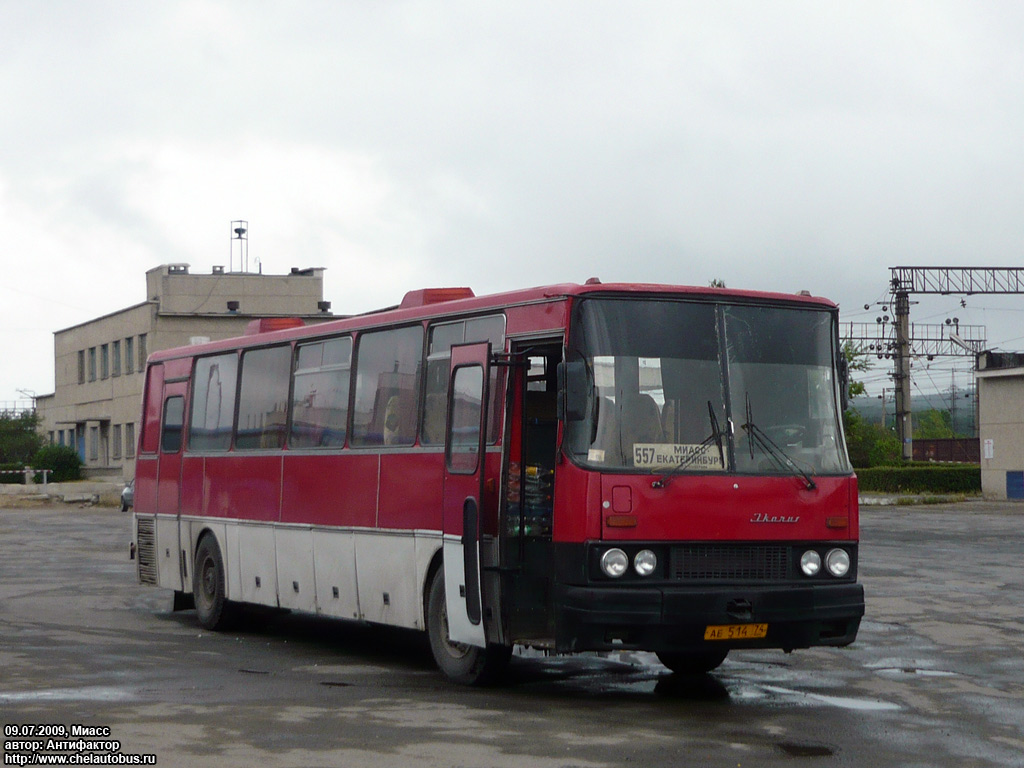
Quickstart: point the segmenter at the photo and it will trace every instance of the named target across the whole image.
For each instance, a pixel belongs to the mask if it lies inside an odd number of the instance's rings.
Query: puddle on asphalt
[[[763,686],[763,690],[788,696],[798,701],[805,700],[810,703],[816,702],[843,709],[858,711],[895,711],[900,709],[899,705],[884,701],[834,696],[824,694],[805,692],[774,686]]]
[[[0,692],[0,702],[13,703],[53,702],[74,701],[126,701],[134,698],[134,690],[126,687],[91,686],[80,688],[57,688],[20,692]]]
[[[800,685],[799,674],[784,668],[773,668],[765,681],[765,669],[758,665],[752,668],[737,664],[724,672],[690,676],[671,674],[650,654],[633,653],[628,655],[608,654],[600,658],[551,658],[543,661],[543,672],[528,685],[546,685],[555,688],[570,685],[585,690],[644,696],[652,693],[661,697],[689,701],[746,703],[769,702],[774,705],[825,706],[860,712],[884,712],[901,710],[900,705],[882,700],[833,695],[776,684],[782,682]]]

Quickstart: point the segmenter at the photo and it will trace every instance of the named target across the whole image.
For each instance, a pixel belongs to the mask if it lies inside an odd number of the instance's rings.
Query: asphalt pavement
[[[673,676],[648,653],[556,658],[527,653],[516,656],[504,686],[480,690],[453,685],[434,669],[425,641],[419,634],[265,611],[250,613],[235,632],[214,634],[198,628],[193,612],[172,613],[170,592],[136,584],[128,554],[130,515],[99,507],[0,508],[0,723],[5,729],[5,763],[30,755],[64,755],[108,761],[91,764],[154,764],[164,766],[475,766],[539,766],[543,768],[649,766],[1024,766],[1024,504],[971,501],[957,504],[863,508],[860,575],[867,594],[867,613],[856,644],[846,649],[735,652],[717,672],[695,678]],[[53,738],[63,751],[29,743]]]

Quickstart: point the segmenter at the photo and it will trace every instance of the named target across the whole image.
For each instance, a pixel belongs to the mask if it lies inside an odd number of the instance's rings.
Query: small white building
[[[286,275],[268,275],[244,272],[227,272],[215,266],[211,274],[190,274],[188,264],[165,264],[146,272],[147,301],[55,332],[55,391],[35,399],[42,432],[51,443],[75,446],[84,463],[86,475],[132,479],[147,354],[201,340],[216,340],[241,335],[250,321],[259,317],[298,316],[309,322],[335,319],[323,297],[323,268],[293,269]]]
[[[1024,353],[1011,353],[986,351],[978,354],[976,371],[979,415],[978,423],[981,448],[981,475],[983,496],[993,499],[1024,499]]]

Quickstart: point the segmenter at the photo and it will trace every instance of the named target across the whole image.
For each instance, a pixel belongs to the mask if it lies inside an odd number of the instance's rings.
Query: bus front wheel
[[[215,539],[211,534],[203,537],[197,548],[193,576],[193,593],[197,617],[201,626],[209,630],[217,630],[226,628],[231,618],[231,606],[226,598],[225,575],[222,557]]]
[[[709,672],[715,669],[723,663],[728,653],[728,649],[723,650],[695,651],[660,652],[656,654],[661,663],[675,673],[680,674],[701,674]]]
[[[444,674],[456,682],[471,685],[485,685],[495,682],[506,667],[511,656],[511,647],[492,644],[482,648],[450,641],[443,568],[439,568],[434,574],[427,602],[427,628],[431,649],[437,665]]]

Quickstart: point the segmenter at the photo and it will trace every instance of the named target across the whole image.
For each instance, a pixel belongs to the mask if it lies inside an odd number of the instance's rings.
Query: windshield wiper
[[[740,427],[747,431],[750,441],[750,457],[754,459],[753,448],[755,442],[781,469],[788,469],[801,476],[805,481],[807,490],[815,489],[816,485],[810,475],[795,463],[791,457],[769,437],[766,433],[753,423],[748,392],[746,399],[746,422]]]
[[[709,447],[713,444],[717,445],[721,466],[725,468],[725,460],[722,436],[717,418],[711,401],[707,401],[712,433],[700,443],[699,449],[686,456],[666,473],[651,484],[653,488],[663,488],[675,476],[705,454],[703,449]]]

